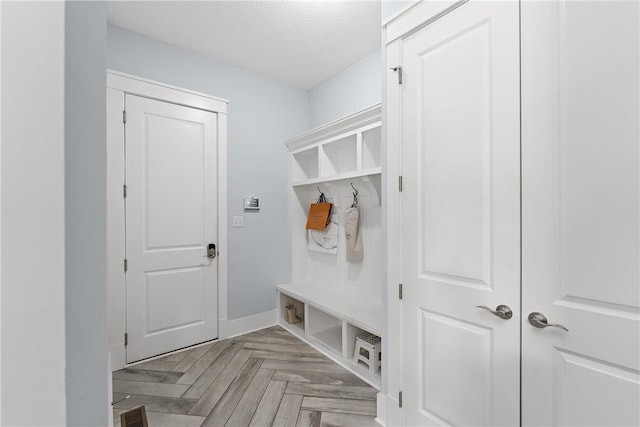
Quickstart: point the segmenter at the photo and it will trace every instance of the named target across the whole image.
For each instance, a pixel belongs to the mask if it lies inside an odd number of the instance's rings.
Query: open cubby
[[[317,178],[319,174],[318,167],[318,147],[313,147],[306,150],[295,153],[292,155],[293,159],[292,164],[292,179],[294,182],[307,180]]]
[[[322,162],[322,169],[321,173],[323,177],[353,172],[357,170],[357,136],[353,134],[329,143],[322,145],[322,149],[324,153],[324,162]]]
[[[367,169],[376,168],[381,166],[380,158],[381,146],[381,127],[378,126],[363,132],[362,137],[362,168]]]
[[[300,330],[300,332],[304,333],[305,327],[305,305],[304,303],[289,296],[281,293],[280,296],[280,315],[281,323],[286,324],[289,326]],[[297,323],[289,323],[288,318],[287,308],[286,307],[289,303],[295,307],[296,315],[302,320]]]
[[[381,377],[352,362],[356,335],[367,331],[381,336],[383,315],[381,301],[383,278],[380,268],[383,250],[380,193],[382,189],[381,146],[381,105],[378,104],[315,129],[286,141],[290,165],[289,217],[290,227],[291,276],[287,282],[278,284],[278,320],[281,326],[376,388],[380,387]],[[338,233],[338,246],[335,252],[322,252],[309,243],[309,232],[305,229],[309,205],[318,199],[318,189],[326,194],[327,201],[333,203]],[[346,257],[347,245],[345,225],[346,209],[352,205],[354,191],[358,191],[359,227],[363,257],[354,262]],[[289,324],[287,320],[286,304],[294,304],[299,317],[304,317],[304,322]]]
[[[345,354],[347,359],[350,363],[354,365],[354,369],[363,374],[367,375],[369,374],[368,367],[360,362],[354,361],[354,354],[356,338],[358,335],[370,333],[370,331],[365,330],[354,325],[348,323],[346,329],[346,346],[347,346]],[[380,377],[380,371],[374,375]]]
[[[308,335],[312,337],[328,348],[341,355],[342,353],[342,320],[315,308],[316,307],[310,306],[309,309],[309,316]]]

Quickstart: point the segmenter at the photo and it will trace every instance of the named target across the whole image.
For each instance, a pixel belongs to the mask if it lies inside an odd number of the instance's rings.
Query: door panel
[[[207,244],[217,242],[217,178],[216,165],[217,117],[215,113],[135,96],[126,95],[127,122],[125,127],[127,196],[126,201],[126,249],[128,262],[127,281],[127,330],[129,338],[127,349],[127,363],[217,338],[217,267],[215,259],[207,258]]]
[[[627,426],[640,424],[640,312],[639,291],[640,206],[639,117],[640,10],[638,2],[585,2],[555,1],[551,2],[523,2],[522,13],[523,285],[522,376],[523,425]],[[537,329],[526,320],[529,312],[541,312],[553,323],[563,324],[570,332],[553,328]]]
[[[519,338],[520,260],[519,117],[518,4],[511,2],[468,2],[402,41],[401,64],[403,68],[402,104],[403,160],[402,232],[404,248],[402,272],[406,295],[403,301],[403,381],[404,395],[403,420],[405,425],[516,425],[519,421]],[[514,312],[514,319],[503,319],[475,306],[484,305],[493,308],[506,303]]]

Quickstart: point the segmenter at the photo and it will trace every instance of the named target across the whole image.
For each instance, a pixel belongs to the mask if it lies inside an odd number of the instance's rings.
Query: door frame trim
[[[227,167],[227,122],[228,100],[124,73],[112,70],[107,70],[106,88],[107,92],[107,249],[108,325],[110,372],[124,368],[126,364],[124,337],[126,326],[126,295],[123,262],[125,255],[125,227],[123,190],[124,162],[124,132],[122,114],[113,112],[124,109],[125,94],[135,95],[212,112],[218,115],[217,167],[218,179],[218,237],[217,246],[222,249],[217,257],[218,269],[218,339],[226,339],[228,334],[227,319],[228,266]]]

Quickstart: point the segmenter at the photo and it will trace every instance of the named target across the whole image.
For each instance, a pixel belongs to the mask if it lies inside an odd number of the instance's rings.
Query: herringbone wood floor
[[[150,426],[225,426],[230,427],[253,426],[257,427],[282,426],[300,427],[305,426],[375,426],[376,400],[377,391],[280,327],[275,326],[242,336],[194,348],[136,365],[113,373],[114,402],[130,394],[131,398],[114,405],[114,422],[119,426],[119,413],[144,404]]]

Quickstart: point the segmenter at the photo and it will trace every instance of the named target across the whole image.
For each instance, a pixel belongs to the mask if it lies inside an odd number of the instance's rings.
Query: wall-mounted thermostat
[[[244,198],[244,210],[260,210],[259,199],[259,198],[251,196]]]

